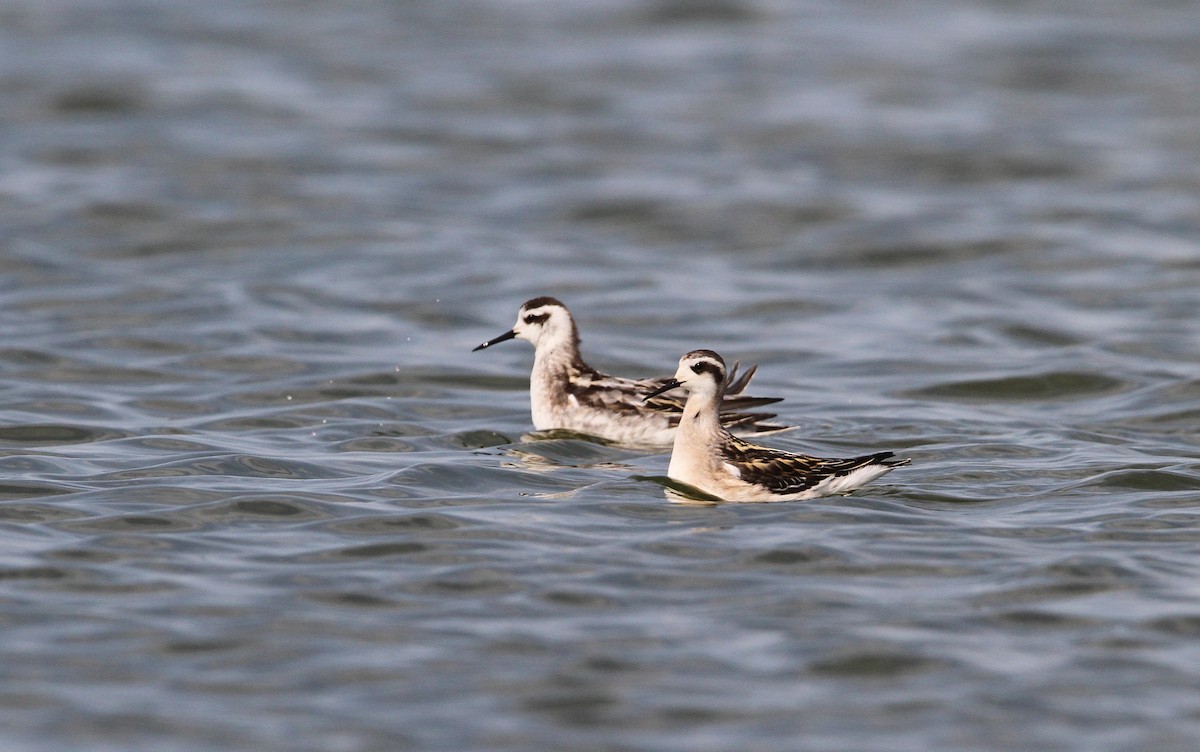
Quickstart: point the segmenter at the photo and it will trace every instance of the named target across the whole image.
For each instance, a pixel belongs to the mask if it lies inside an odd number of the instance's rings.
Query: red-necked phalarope
[[[733,436],[719,424],[715,407],[721,399],[726,373],[724,360],[711,350],[697,350],[682,356],[675,376],[647,394],[647,400],[664,391],[681,386],[689,391],[683,415],[675,438],[668,471],[669,477],[726,501],[774,501],[797,500],[849,492],[910,461],[903,458],[895,459],[891,451],[845,459],[828,459],[796,454],[760,446]]]
[[[587,365],[580,356],[578,330],[568,308],[552,297],[537,297],[521,305],[514,328],[479,345],[475,351],[515,338],[528,340],[535,345],[535,357],[530,383],[532,421],[537,430],[565,429],[595,436],[614,442],[637,445],[667,445],[672,441],[684,407],[683,393],[667,394],[671,387],[660,389],[671,377],[662,377],[638,380],[606,375]],[[755,365],[737,377],[736,366],[724,384],[725,400],[714,414],[721,424],[740,432],[755,433],[776,432],[790,428],[764,422],[776,416],[769,413],[745,412],[750,409],[777,402],[782,398],[743,397],[742,392],[756,371]],[[643,395],[656,389],[655,398],[646,400]]]

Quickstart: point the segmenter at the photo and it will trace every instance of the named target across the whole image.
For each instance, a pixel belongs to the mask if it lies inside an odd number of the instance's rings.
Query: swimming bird
[[[553,297],[536,297],[520,306],[515,327],[473,349],[478,351],[514,338],[527,340],[535,346],[535,357],[530,380],[531,419],[537,430],[565,429],[624,444],[641,445],[667,445],[671,443],[684,410],[683,391],[670,392],[674,387],[660,388],[670,377],[632,379],[605,374],[585,363],[580,354],[580,339],[575,321],[565,305]],[[791,428],[765,422],[776,415],[748,410],[777,402],[782,399],[744,396],[743,391],[757,369],[753,365],[738,377],[736,364],[723,384],[724,401],[713,408],[714,419],[724,426],[740,432],[757,433],[776,432]],[[653,389],[657,395],[648,400],[643,396]]]
[[[686,389],[688,396],[673,446],[668,472],[669,477],[725,501],[778,501],[797,500],[849,492],[910,461],[905,458],[894,458],[893,452],[883,452],[846,459],[829,459],[791,453],[754,444],[734,436],[722,427],[717,416],[726,376],[725,360],[712,350],[695,350],[683,356],[674,377],[647,393],[646,399],[654,399],[656,394],[679,387]]]

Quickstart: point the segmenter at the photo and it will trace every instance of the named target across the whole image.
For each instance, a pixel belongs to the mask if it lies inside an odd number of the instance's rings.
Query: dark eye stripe
[[[549,313],[542,313],[544,314],[532,315],[528,315],[524,317],[524,322],[527,324],[543,324],[549,317]]]
[[[720,369],[716,364],[706,361],[700,361],[692,364],[691,368],[695,374],[708,373],[719,379],[723,378]]]

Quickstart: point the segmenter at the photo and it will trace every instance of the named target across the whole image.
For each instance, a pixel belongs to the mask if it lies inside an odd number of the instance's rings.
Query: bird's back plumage
[[[820,458],[762,446],[731,434],[716,418],[726,379],[723,359],[713,351],[699,349],[682,357],[674,378],[659,387],[659,391],[675,386],[685,387],[688,396],[673,445],[668,475],[675,480],[727,501],[771,501],[796,500],[851,491],[908,462],[888,451],[848,458]]]
[[[535,356],[530,385],[531,411],[535,428],[539,430],[566,429],[626,444],[659,445],[671,443],[684,410],[685,396],[682,391],[668,392],[646,402],[643,395],[668,381],[670,377],[634,379],[606,374],[588,365],[580,354],[578,329],[568,309],[558,299],[540,296],[522,304],[514,329],[480,345],[477,350],[514,338],[526,339],[535,345]],[[719,420],[739,433],[758,434],[782,431],[791,428],[769,422],[776,414],[760,412],[755,409],[778,402],[781,398],[749,396],[743,393],[757,369],[753,366],[739,374],[736,363],[727,382],[727,397],[719,412]]]

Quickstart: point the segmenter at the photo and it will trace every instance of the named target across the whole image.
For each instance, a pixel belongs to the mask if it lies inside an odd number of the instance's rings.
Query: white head
[[[726,377],[726,366],[721,356],[714,351],[701,349],[690,352],[681,357],[675,376],[646,397],[648,398],[677,387],[683,387],[690,395],[705,396],[717,399],[721,397]]]
[[[682,357],[674,378],[691,394],[718,394],[723,387],[726,377],[726,366],[721,356],[714,351],[702,349],[690,352]]]
[[[474,348],[476,351],[513,338],[528,340],[536,347],[555,347],[569,344],[572,349],[578,349],[579,338],[573,318],[566,306],[555,298],[543,296],[529,300],[522,305],[519,311],[516,323],[512,329]]]

